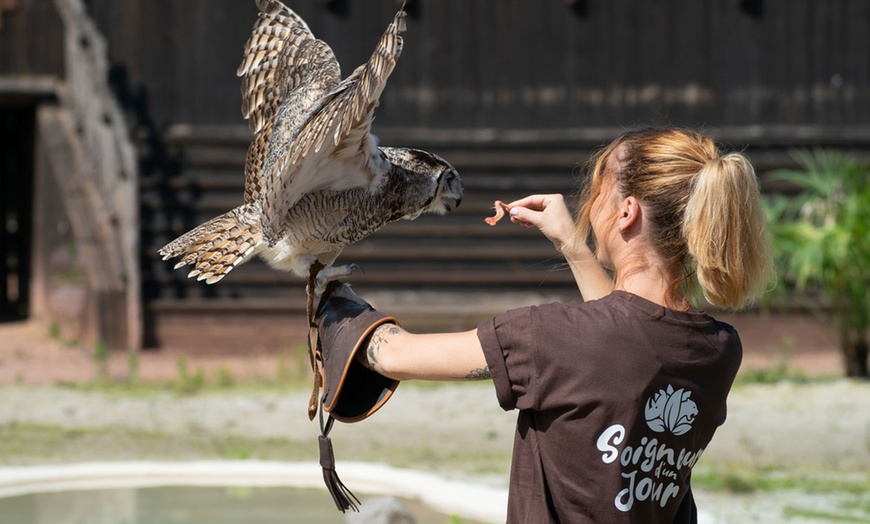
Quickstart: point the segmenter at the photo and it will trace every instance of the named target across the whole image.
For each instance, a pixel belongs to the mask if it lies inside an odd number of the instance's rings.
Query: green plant
[[[287,377],[282,377],[282,380],[298,380],[307,381],[312,374],[308,345],[305,343],[301,343],[296,345],[290,358],[294,365],[294,371],[290,373],[289,372]]]
[[[98,339],[95,341],[93,349],[93,358],[98,367],[99,377],[104,380],[108,375],[108,369],[109,351],[108,347],[104,341]]]
[[[230,370],[222,366],[217,370],[217,374],[215,378],[215,386],[220,389],[226,389],[231,388],[235,384],[235,380]]]
[[[795,343],[794,338],[788,337],[784,341],[778,358],[770,362],[767,366],[761,367],[747,367],[739,373],[734,384],[739,385],[762,384],[775,384],[783,382],[789,382],[798,384],[802,384],[810,382],[810,377],[802,370],[793,368],[791,358]],[[815,380],[821,380],[817,376]]]
[[[56,321],[52,321],[49,326],[49,333],[52,339],[61,340],[61,331],[60,324]]]
[[[132,352],[128,355],[127,362],[127,370],[128,372],[127,381],[129,385],[136,385],[138,381],[139,360],[137,352]]]
[[[819,150],[812,152],[801,150],[792,154],[801,168],[796,170],[780,170],[773,173],[771,178],[789,183],[800,192],[792,198],[779,193],[766,198],[766,209],[781,279],[785,285],[780,288],[793,288],[809,296],[815,296],[827,302],[825,310],[837,327],[840,349],[844,358],[845,375],[868,378],[868,331],[870,327],[870,202],[870,168],[847,155],[837,151]]]
[[[282,350],[279,355],[278,366],[276,373],[276,380],[280,383],[289,383],[293,378],[294,373],[292,372],[288,363],[288,353],[286,350]]]
[[[201,390],[205,384],[205,378],[203,370],[198,368],[193,372],[189,372],[187,365],[186,358],[179,356],[176,361],[176,365],[178,373],[178,379],[177,386],[178,390],[184,393],[194,393]]]
[[[834,522],[867,523],[867,516],[846,514],[841,512],[835,511],[821,510],[813,508],[806,508],[791,506],[786,506],[783,510],[783,516],[788,519],[796,518],[821,521]]]
[[[56,321],[52,321],[49,326],[49,335],[54,339],[64,346],[69,348],[73,348],[79,346],[79,342],[76,338],[70,339],[66,339],[63,337],[61,325]]]
[[[252,458],[254,451],[250,441],[246,439],[230,436],[226,436],[228,437],[217,439],[214,443],[218,451],[224,458],[238,460],[244,460]]]

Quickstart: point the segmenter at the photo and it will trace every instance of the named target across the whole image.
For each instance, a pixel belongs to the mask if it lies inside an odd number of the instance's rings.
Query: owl
[[[344,247],[371,235],[387,223],[401,219],[411,220],[424,213],[444,214],[458,207],[464,194],[459,174],[448,162],[434,154],[417,149],[380,147],[370,130],[377,102],[402,50],[406,13],[400,10],[388,26],[368,61],[344,79],[330,46],[314,37],[304,20],[278,0],[257,0],[259,12],[237,73],[242,79],[242,112],[254,134],[246,155],[244,204],[189,231],[158,250],[165,260],[181,256],[175,267],[192,266],[189,276],[213,285],[235,268],[257,254],[273,267],[308,279],[309,294],[322,289],[329,280],[349,275],[356,265],[332,266]]]

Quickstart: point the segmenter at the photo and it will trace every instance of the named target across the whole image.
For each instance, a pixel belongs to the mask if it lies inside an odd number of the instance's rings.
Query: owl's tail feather
[[[202,224],[171,242],[159,250],[159,254],[163,256],[163,261],[182,255],[181,260],[175,265],[175,269],[188,265],[195,265],[187,277],[196,277],[200,281],[205,280],[208,285],[219,281],[234,268],[249,259],[262,246],[262,235],[260,229],[260,212],[258,204],[245,204]]]

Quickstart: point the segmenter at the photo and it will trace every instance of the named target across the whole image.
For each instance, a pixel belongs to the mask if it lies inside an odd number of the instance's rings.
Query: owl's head
[[[445,214],[457,208],[461,202],[463,195],[463,188],[460,176],[454,167],[444,159],[432,153],[422,150],[407,148],[394,148],[382,147],[381,149],[389,161],[395,166],[402,168],[413,181],[410,185],[419,189],[422,197],[422,206],[404,218],[414,218],[423,213]]]

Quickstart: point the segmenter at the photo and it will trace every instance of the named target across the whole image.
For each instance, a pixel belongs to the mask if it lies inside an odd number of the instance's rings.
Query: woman
[[[364,366],[390,379],[454,380],[492,378],[501,408],[519,410],[510,481],[508,522],[695,522],[696,511],[690,487],[690,472],[726,415],[726,398],[741,361],[741,344],[735,329],[694,308],[689,301],[697,284],[708,302],[724,308],[739,308],[763,292],[770,278],[771,261],[756,177],[750,162],[740,153],[720,154],[711,138],[689,130],[661,129],[626,133],[595,155],[576,224],[560,195],[533,195],[509,204],[511,221],[539,229],[567,259],[585,301],[523,308],[504,313],[465,333],[414,335],[389,322],[377,325],[357,355]],[[356,313],[344,313],[327,299],[320,313],[327,331],[339,322],[353,325]],[[365,303],[345,287],[341,295]],[[594,254],[586,243],[594,238]]]

